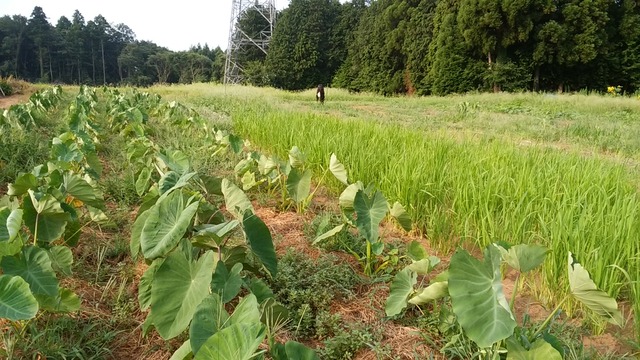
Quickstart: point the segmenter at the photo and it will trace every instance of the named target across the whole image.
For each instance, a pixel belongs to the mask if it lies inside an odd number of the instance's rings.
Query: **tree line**
[[[0,17],[0,76],[13,76],[31,81],[76,84],[129,84],[143,87],[155,83],[186,83],[206,81],[221,81],[224,69],[224,52],[218,47],[214,49],[200,45],[192,47],[189,51],[173,52],[152,42],[136,40],[135,33],[125,24],[111,25],[103,16],[99,15],[87,22],[79,11],[75,11],[71,19],[63,15],[54,26],[50,24],[45,13],[41,7],[35,7],[29,18],[19,15]]]
[[[307,89],[322,84],[358,91],[370,91],[389,95],[403,93],[423,95],[457,93],[472,91],[574,91],[584,89],[603,91],[609,86],[621,86],[625,93],[640,91],[640,0],[352,0],[342,3],[337,0],[291,0],[289,6],[279,13],[271,43],[267,54],[247,43],[240,46],[236,60],[243,66],[245,83],[291,90]],[[219,47],[212,49],[198,45],[185,52],[172,52],[151,42],[136,40],[133,31],[124,24],[112,25],[101,15],[87,22],[77,10],[70,20],[63,15],[54,26],[49,23],[41,7],[35,7],[29,19],[19,15],[0,17],[0,76],[12,75],[32,81],[95,84],[120,84],[149,85],[155,83],[184,83],[223,80],[225,54]],[[237,28],[251,36],[258,36],[269,25],[257,9],[253,8],[241,14]]]
[[[437,95],[473,91],[573,91],[584,89],[603,91],[610,85],[621,86],[626,93],[640,90],[640,0],[376,0],[372,1],[354,0],[341,4],[336,0],[292,0],[279,17],[269,53],[262,64],[270,85],[287,89],[305,89],[322,83],[357,91],[371,91],[385,94],[408,93]]]

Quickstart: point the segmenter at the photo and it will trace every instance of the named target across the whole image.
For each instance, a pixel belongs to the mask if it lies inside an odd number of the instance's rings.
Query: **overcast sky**
[[[226,50],[227,44],[232,0],[180,0],[174,1],[144,0],[60,0],[0,0],[0,16],[9,15],[22,15],[29,18],[34,6],[41,6],[48,18],[50,23],[55,26],[60,16],[65,16],[71,20],[75,9],[79,10],[86,22],[93,19],[100,14],[111,24],[123,23],[131,28],[135,32],[137,40],[148,40],[174,51],[188,50],[191,45],[207,44],[214,49],[217,45]],[[275,0],[278,10],[288,6],[289,0]]]

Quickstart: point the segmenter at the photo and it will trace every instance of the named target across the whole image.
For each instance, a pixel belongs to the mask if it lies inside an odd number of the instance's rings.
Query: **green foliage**
[[[269,283],[274,293],[276,299],[287,307],[291,313],[289,326],[293,332],[299,336],[308,338],[315,335],[317,325],[314,319],[323,311],[328,310],[331,303],[334,299],[347,298],[354,296],[354,287],[362,281],[349,265],[333,256],[329,255],[322,256],[315,261],[310,259],[299,253],[289,251],[279,260],[279,272]]]

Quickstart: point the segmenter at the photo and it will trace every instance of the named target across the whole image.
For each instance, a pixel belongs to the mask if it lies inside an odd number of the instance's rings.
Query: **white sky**
[[[83,0],[0,0],[0,16],[9,15],[22,15],[28,18],[35,6],[40,6],[47,16],[50,23],[55,26],[60,16],[66,16],[70,21],[75,10],[79,10],[86,22],[93,19],[100,14],[112,25],[123,23],[131,28],[136,35],[136,40],[147,40],[174,51],[188,50],[189,46],[207,43],[211,48],[220,47],[226,50],[227,44],[232,0],[181,0],[175,1],[153,0]],[[276,7],[281,10],[288,5],[289,0],[276,0]]]

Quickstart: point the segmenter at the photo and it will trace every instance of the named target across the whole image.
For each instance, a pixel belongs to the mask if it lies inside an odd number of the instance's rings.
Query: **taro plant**
[[[343,222],[325,233],[320,235],[312,243],[316,244],[350,228],[355,229],[364,240],[364,251],[360,253],[358,249],[347,248],[349,252],[362,264],[364,273],[368,276],[384,270],[389,263],[384,261],[379,263],[379,259],[383,254],[385,245],[380,237],[379,228],[382,221],[389,215],[396,219],[404,230],[410,231],[412,226],[411,219],[401,204],[396,201],[392,207],[382,193],[370,185],[366,187],[359,181],[349,185],[346,169],[333,153],[330,159],[329,169],[340,182],[347,186],[340,196],[339,200]]]
[[[564,351],[559,340],[549,333],[551,321],[556,317],[562,305],[572,296],[588,309],[612,323],[621,326],[623,321],[615,300],[597,288],[587,272],[571,253],[568,254],[568,274],[571,293],[561,300],[544,322],[531,331],[518,326],[513,307],[522,274],[532,271],[543,263],[548,250],[542,246],[521,244],[514,246],[491,244],[484,250],[484,260],[478,260],[464,250],[460,250],[452,257],[448,271],[436,277],[427,288],[416,290],[414,287],[418,273],[415,269],[407,268],[397,274],[392,283],[386,309],[389,316],[399,314],[408,303],[419,305],[448,296],[451,300],[453,314],[467,337],[473,341],[481,350],[482,357],[488,359],[499,359],[502,354],[507,353],[507,359],[562,359]],[[501,266],[504,263],[518,272],[511,299],[507,299],[503,290]]]
[[[313,359],[313,352],[296,343],[278,344],[274,341],[272,329],[277,328],[277,323],[286,320],[286,310],[273,299],[273,293],[257,275],[275,276],[277,272],[277,260],[270,231],[261,219],[256,216],[250,201],[243,191],[230,181],[206,177],[190,171],[189,162],[180,151],[160,151],[155,166],[161,179],[152,186],[140,210],[132,229],[131,248],[134,258],[140,252],[150,264],[139,283],[139,301],[141,309],[150,311],[143,326],[146,333],[153,326],[164,339],[174,338],[189,328],[189,338],[171,358],[178,359],[190,358],[207,359],[214,354],[221,359],[250,359],[262,352],[257,350],[266,335],[270,337],[272,358],[285,360],[303,358],[301,354]],[[229,314],[226,309],[241,293],[248,294],[240,300],[233,313]],[[215,197],[223,195],[225,213],[216,206]],[[239,228],[243,237],[235,236]]]
[[[281,207],[286,210],[293,205],[300,214],[305,211],[323,179],[324,174],[314,190],[311,190],[312,171],[305,166],[306,157],[297,146],[293,146],[288,155],[288,160],[282,160],[275,156],[267,156],[252,152],[247,154],[245,159],[241,160],[235,167],[236,174],[242,181],[243,189],[247,190],[262,184],[266,184],[269,194],[275,195],[279,193]]]

